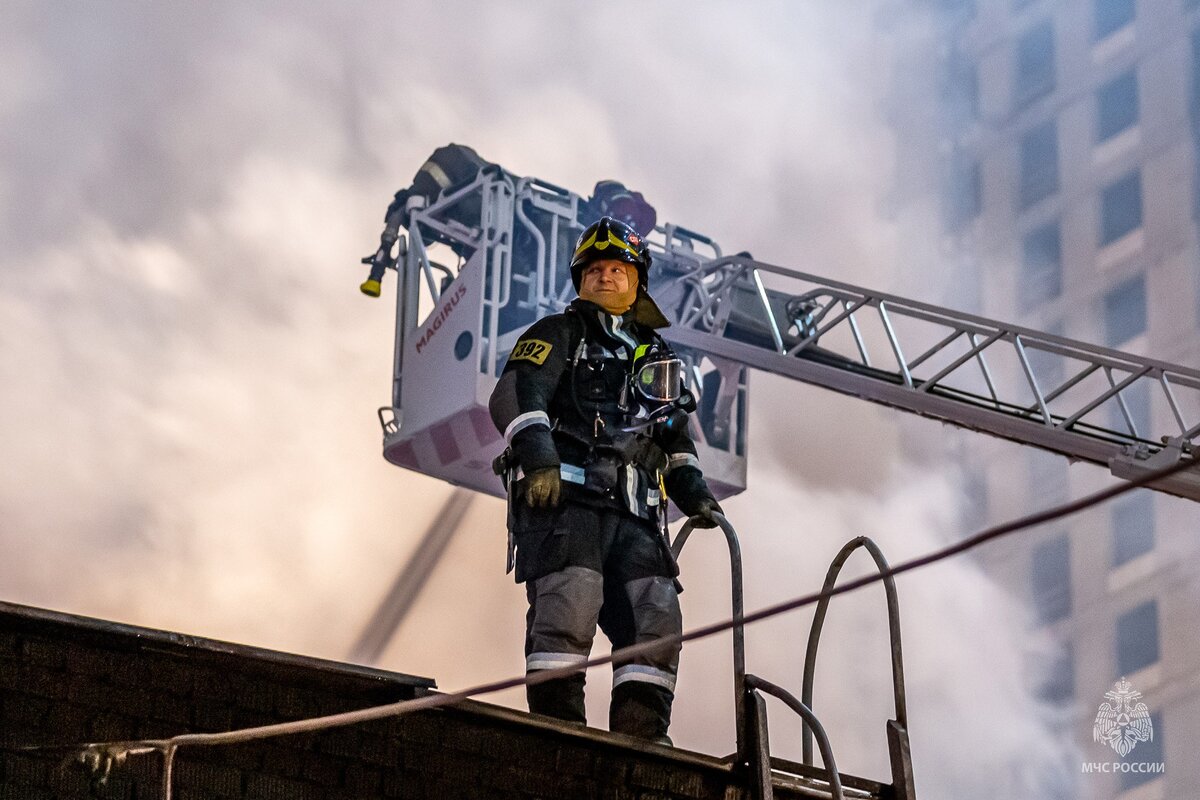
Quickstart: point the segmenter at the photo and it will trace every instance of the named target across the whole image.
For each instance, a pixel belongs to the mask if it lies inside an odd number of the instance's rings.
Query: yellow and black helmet
[[[603,259],[618,259],[637,266],[640,287],[646,287],[651,259],[646,242],[631,226],[606,215],[588,227],[579,237],[570,266],[571,275],[575,290],[579,290],[583,269],[590,262]]]

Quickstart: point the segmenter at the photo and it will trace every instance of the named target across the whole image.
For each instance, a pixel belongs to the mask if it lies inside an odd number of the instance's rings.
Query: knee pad
[[[527,642],[527,671],[556,668],[584,661],[590,651],[603,598],[603,578],[597,571],[581,567],[569,567],[537,579],[530,592],[531,610],[528,621]]]
[[[625,587],[631,606],[637,642],[682,634],[682,619],[677,591],[671,578],[663,576],[653,576],[629,581]],[[677,665],[681,644],[676,644],[647,658],[645,662],[673,671]]]

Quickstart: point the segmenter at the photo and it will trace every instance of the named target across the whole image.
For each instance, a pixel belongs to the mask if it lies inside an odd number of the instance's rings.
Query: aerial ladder
[[[1200,370],[1101,347],[760,262],[743,253],[727,255],[708,237],[668,223],[651,235],[651,292],[673,324],[663,332],[683,357],[700,404],[699,442],[705,467],[720,497],[745,489],[747,369],[754,368],[1102,466],[1126,480],[1192,456],[1200,430]],[[399,280],[392,402],[379,411],[388,461],[499,497],[504,489],[489,468],[501,440],[487,416],[486,401],[511,348],[523,329],[543,315],[560,311],[574,296],[566,264],[575,238],[587,221],[577,219],[582,197],[535,179],[481,173],[476,180],[408,213],[395,264]],[[1150,486],[1164,492],[1200,501],[1200,473],[1190,469]],[[1149,397],[1154,428],[1145,429],[1130,408],[1132,396]],[[469,195],[480,219],[464,221],[453,213]],[[433,259],[432,247],[447,253],[454,266]]]
[[[673,324],[662,332],[684,362],[686,378],[700,405],[691,428],[709,485],[720,499],[746,489],[748,370],[757,369],[1104,467],[1117,477],[1131,480],[1195,456],[1200,426],[1200,370],[1069,339],[757,261],[746,252],[728,255],[711,238],[668,222],[648,237],[653,260],[649,290]],[[505,493],[490,464],[504,446],[488,415],[487,401],[513,345],[525,328],[544,315],[561,311],[575,295],[567,267],[575,239],[591,219],[580,219],[586,200],[559,186],[493,168],[431,198],[411,197],[406,208],[390,217],[373,261],[395,269],[398,285],[391,403],[378,411],[387,461],[499,498]],[[888,586],[897,717],[887,727],[894,775],[891,786],[838,775],[811,706],[811,667],[806,664],[804,700],[742,670],[736,688],[739,758],[755,774],[759,796],[770,796],[772,776],[786,775],[825,796],[912,796],[895,586]],[[362,661],[376,657],[404,615],[396,597],[411,599],[445,545],[470,494],[459,489],[450,499],[361,638],[354,654]],[[805,764],[788,764],[768,755],[762,693],[774,694],[806,720]],[[1200,470],[1190,468],[1149,485],[1155,490],[1200,501]],[[846,557],[861,547],[885,570],[883,554],[868,540],[854,540],[836,558],[826,585],[832,585]],[[810,736],[818,732],[828,774],[813,768]],[[809,642],[812,662],[825,611],[822,605]],[[735,571],[741,575],[735,535],[727,528]],[[686,524],[675,546],[681,548],[691,527]]]

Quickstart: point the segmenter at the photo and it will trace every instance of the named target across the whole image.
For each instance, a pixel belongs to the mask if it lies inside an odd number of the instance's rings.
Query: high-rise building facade
[[[1200,357],[1200,0],[941,0],[927,3],[886,2],[878,16],[894,51],[895,81],[884,103],[898,145],[892,202],[902,241],[898,268],[905,293],[1027,327],[1193,367]],[[1044,796],[1135,800],[1200,797],[1200,762],[1191,755],[1200,740],[1200,504],[1141,490],[981,553],[981,563],[1029,606],[1029,687],[1042,701],[1049,724],[1079,752],[1075,777]],[[980,437],[962,436],[954,454],[970,478],[977,523],[1001,521],[1087,494],[1113,481],[1103,470]],[[1140,694],[1154,732],[1123,757],[1095,738],[1098,712],[1122,677]],[[1144,431],[1167,428],[1169,410],[1151,393],[1139,390],[1125,396],[1127,416]],[[1162,772],[1120,767],[1088,773],[1091,763],[1162,763]]]

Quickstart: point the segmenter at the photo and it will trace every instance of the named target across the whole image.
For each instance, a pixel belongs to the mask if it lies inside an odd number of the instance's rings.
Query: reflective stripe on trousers
[[[585,661],[590,652],[604,599],[603,576],[589,568],[573,566],[531,581],[529,613],[527,617],[526,672],[569,666]],[[606,631],[615,648],[681,634],[682,622],[677,595],[672,578],[653,576],[629,581],[623,586],[631,614],[614,616],[632,621],[632,630],[624,622]],[[614,668],[613,686],[634,680],[649,683],[673,691],[681,646],[677,643],[660,651],[639,656]]]
[[[637,664],[629,664],[618,668],[613,671],[613,688],[630,681],[638,681],[653,684],[673,692],[676,684],[676,675],[672,672]]]
[[[590,652],[603,599],[603,576],[594,570],[584,567],[572,566],[532,581],[529,590],[530,608],[527,617],[526,672],[570,665],[585,661]]]

